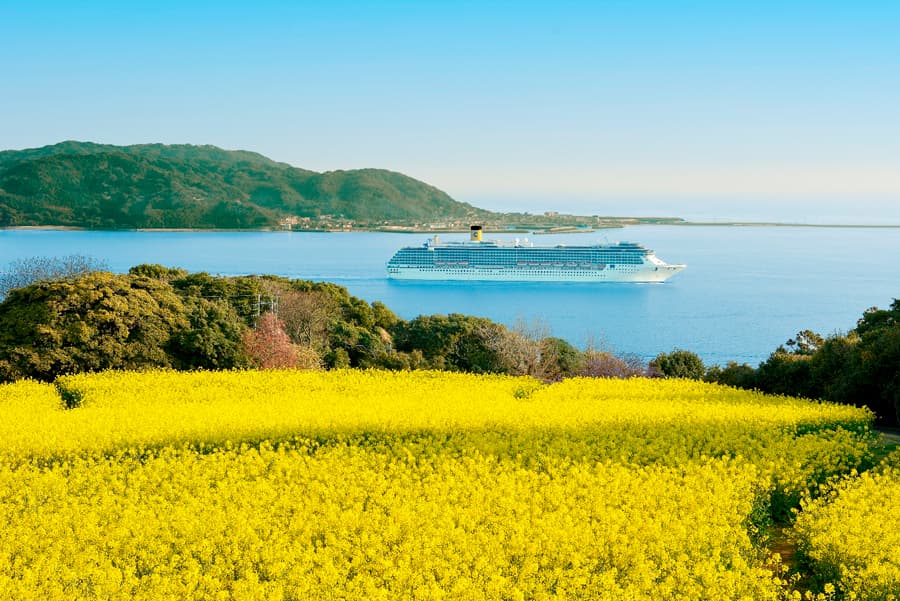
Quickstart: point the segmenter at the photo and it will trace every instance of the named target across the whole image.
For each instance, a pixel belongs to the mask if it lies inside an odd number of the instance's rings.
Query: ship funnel
[[[471,225],[470,228],[470,241],[482,241],[482,229],[483,229],[481,225]]]

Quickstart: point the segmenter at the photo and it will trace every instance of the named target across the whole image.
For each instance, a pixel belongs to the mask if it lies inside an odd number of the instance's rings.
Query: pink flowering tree
[[[262,369],[294,368],[298,366],[299,350],[285,331],[283,323],[274,313],[265,313],[259,319],[256,327],[245,334],[243,340],[245,349],[253,364]]]

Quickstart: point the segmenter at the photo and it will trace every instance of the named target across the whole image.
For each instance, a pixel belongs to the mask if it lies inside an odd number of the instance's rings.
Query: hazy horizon
[[[795,223],[822,225],[889,225],[900,226],[900,203],[863,202],[851,200],[794,199],[790,202],[775,200],[712,198],[601,197],[590,198],[544,197],[500,197],[478,196],[469,198],[457,198],[481,208],[501,212],[525,212],[536,214],[552,211],[570,214],[633,217],[679,217],[690,221],[727,222],[737,221],[756,222]]]

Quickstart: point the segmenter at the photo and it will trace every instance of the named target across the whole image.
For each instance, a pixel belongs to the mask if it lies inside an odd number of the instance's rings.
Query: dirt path
[[[798,564],[797,551],[797,546],[791,535],[793,529],[788,525],[782,526],[773,526],[769,532],[769,539],[766,546],[770,552],[778,553],[781,559],[781,565],[787,569],[787,574],[800,573],[800,580],[794,585],[800,590],[805,590],[803,586],[809,586],[809,575],[802,572]],[[881,435],[881,441],[885,447],[876,450],[876,463],[883,457],[900,448],[900,429],[878,428],[876,429]],[[769,568],[777,568],[777,564],[770,564]]]
[[[878,429],[879,432],[881,432],[883,442],[887,445],[900,445],[900,430],[892,429]]]
[[[791,529],[788,525],[787,527],[773,527],[770,531],[767,547],[769,551],[779,554],[781,559],[781,565],[786,566],[790,572],[795,571],[796,556],[797,548],[796,544],[790,536]]]

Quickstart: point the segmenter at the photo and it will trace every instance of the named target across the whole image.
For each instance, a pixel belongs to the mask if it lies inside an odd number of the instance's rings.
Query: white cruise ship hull
[[[627,265],[597,269],[580,269],[550,268],[546,269],[478,267],[474,266],[463,268],[459,267],[401,266],[388,268],[389,279],[406,280],[456,281],[581,282],[636,282],[657,283],[662,282],[684,269],[685,265],[656,265],[651,263],[642,265]]]
[[[465,242],[439,242],[437,236],[418,247],[405,247],[398,250],[386,265],[389,279],[429,281],[580,282],[662,282],[684,269],[686,265],[666,263],[638,243],[624,242],[613,244],[538,246],[528,243],[482,240],[482,226],[473,225],[470,240]]]

